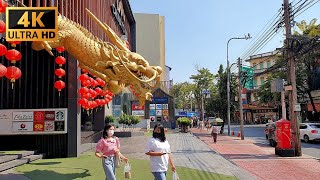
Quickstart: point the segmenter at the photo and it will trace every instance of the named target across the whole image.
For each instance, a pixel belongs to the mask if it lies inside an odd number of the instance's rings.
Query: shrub
[[[189,118],[183,117],[181,117],[176,120],[182,125],[190,125],[191,124],[191,120]]]
[[[121,114],[119,118],[119,122],[120,124],[124,124],[128,125],[130,120],[130,119],[129,115],[125,114]]]
[[[115,123],[113,122],[115,122],[115,118],[113,116],[109,115],[108,115],[106,116],[105,117],[105,124]]]
[[[129,123],[134,125],[140,122],[140,118],[137,116],[131,115],[130,117],[130,121],[132,121]]]

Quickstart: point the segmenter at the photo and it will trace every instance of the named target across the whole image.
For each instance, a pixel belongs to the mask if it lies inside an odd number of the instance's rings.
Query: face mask
[[[114,134],[114,130],[108,130],[107,132],[108,136],[113,136]]]
[[[153,136],[156,138],[159,138],[161,135],[161,133],[153,132]]]

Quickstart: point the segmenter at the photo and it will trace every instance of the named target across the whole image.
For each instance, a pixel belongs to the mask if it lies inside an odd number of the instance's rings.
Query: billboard
[[[0,110],[0,135],[24,134],[63,134],[67,133],[67,108],[59,108],[55,109],[14,109]]]

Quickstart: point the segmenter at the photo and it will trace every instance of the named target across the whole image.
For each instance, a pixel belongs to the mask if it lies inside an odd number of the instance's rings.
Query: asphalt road
[[[244,134],[245,138],[248,138],[253,139],[263,144],[269,144],[265,137],[264,131],[265,127],[264,123],[263,125],[245,125],[244,128]],[[320,159],[320,144],[319,142],[315,142],[307,143],[301,142],[302,148],[302,153],[307,155],[315,157],[319,159]],[[240,128],[239,129],[239,125],[232,125],[231,127],[231,131],[234,130],[235,134],[236,136],[238,132]],[[225,131],[227,131],[227,127],[225,127]]]

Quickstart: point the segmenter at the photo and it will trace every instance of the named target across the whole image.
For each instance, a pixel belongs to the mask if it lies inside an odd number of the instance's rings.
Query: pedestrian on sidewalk
[[[214,122],[214,125],[212,127],[211,136],[213,136],[214,143],[218,142],[217,141],[217,138],[219,130],[217,124],[217,122]]]
[[[115,162],[116,154],[127,163],[128,162],[128,158],[127,158],[120,153],[120,142],[118,137],[113,136],[114,134],[114,126],[110,124],[107,124],[104,128],[103,132],[103,136],[98,142],[96,146],[96,152],[95,154],[97,157],[102,159],[102,164],[106,177],[107,180],[116,180],[115,171]]]
[[[171,154],[170,146],[167,140],[166,139],[164,128],[159,122],[154,128],[153,133],[153,137],[151,137],[147,143],[145,153],[150,156],[150,163],[151,171],[155,179],[156,180],[166,180],[166,173],[168,169],[168,166],[169,162],[172,170],[173,171],[177,170],[176,169],[174,165]]]

